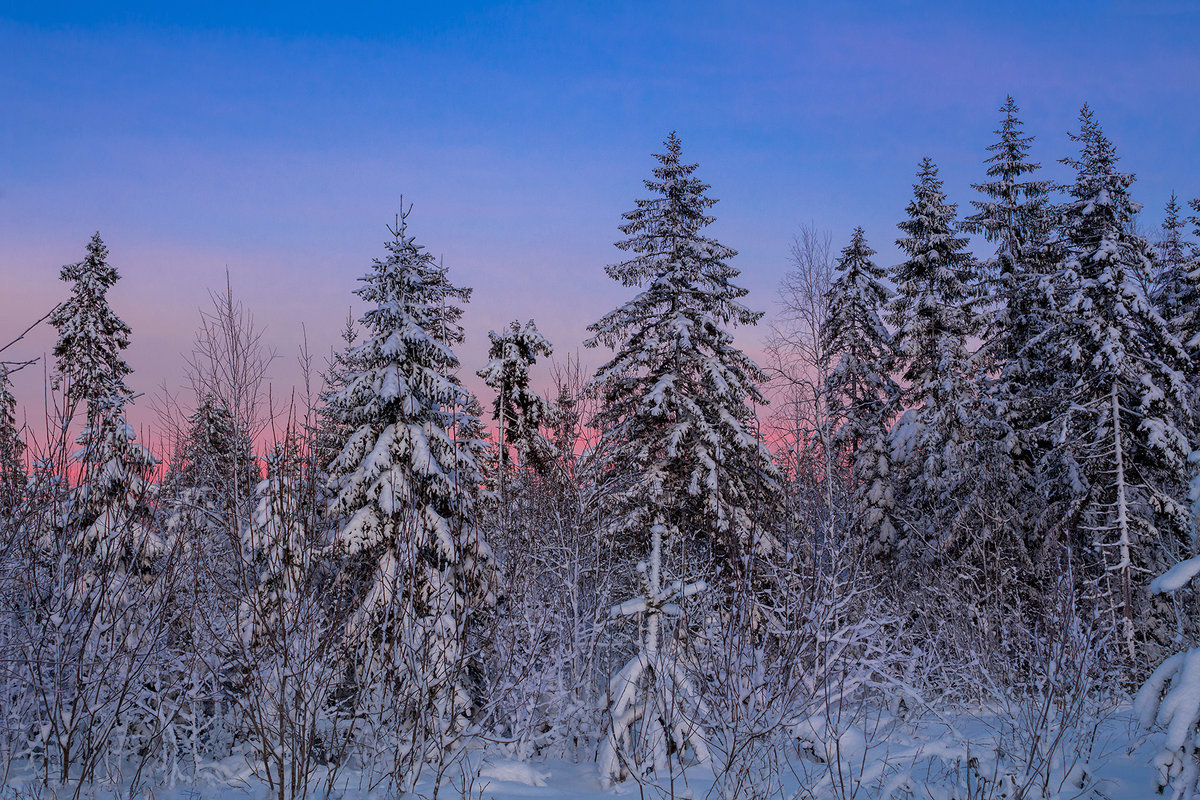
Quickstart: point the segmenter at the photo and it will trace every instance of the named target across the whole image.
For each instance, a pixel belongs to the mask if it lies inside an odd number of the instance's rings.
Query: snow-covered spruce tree
[[[1188,354],[1148,299],[1135,275],[1150,268],[1151,245],[1131,231],[1130,219],[1139,207],[1128,195],[1134,176],[1117,171],[1117,155],[1086,104],[1080,114],[1080,133],[1070,135],[1081,147],[1080,157],[1063,159],[1077,174],[1062,212],[1062,238],[1070,253],[1057,280],[1064,293],[1062,321],[1053,336],[1062,354],[1056,391],[1061,400],[1053,427],[1061,431],[1064,452],[1073,469],[1076,513],[1071,520],[1080,551],[1090,556],[1089,568],[1099,609],[1109,619],[1130,670],[1157,660],[1173,634],[1168,605],[1153,602],[1147,590],[1148,579],[1187,555],[1191,540],[1187,512],[1181,503],[1189,441],[1177,425],[1189,405],[1184,379]]]
[[[141,539],[146,532],[134,533],[150,512],[146,504],[149,473],[158,462],[146,447],[135,443],[136,435],[125,419],[125,406],[133,400],[124,380],[132,371],[121,354],[129,345],[130,328],[109,308],[106,294],[120,276],[107,261],[108,251],[97,232],[90,240],[84,260],[62,267],[60,279],[73,283],[71,296],[49,316],[59,335],[54,350],[58,368],[55,384],[65,392],[68,414],[81,401],[87,405],[86,425],[76,441],[79,447],[72,459],[82,467],[78,485],[64,514],[65,526],[81,553],[113,553],[131,544],[101,541],[104,537]]]
[[[978,584],[977,596],[990,594],[1006,608],[990,616],[1009,618],[1018,602],[1035,600],[1034,554],[1030,550],[1043,540],[1037,532],[1046,525],[1045,499],[1029,502],[1041,494],[1040,475],[1049,446],[1044,428],[1054,372],[1050,367],[1055,343],[1045,336],[1055,323],[1052,277],[1062,253],[1052,244],[1053,216],[1048,195],[1051,183],[1034,177],[1041,167],[1027,156],[1034,137],[1024,134],[1018,108],[1010,95],[1000,110],[1004,117],[987,162],[987,181],[973,186],[984,197],[971,202],[977,212],[963,221],[963,229],[981,234],[996,247],[993,257],[980,264],[982,288],[980,323],[981,347],[974,357],[978,390],[970,436],[959,457],[963,476],[950,500],[953,514],[943,524],[960,553],[967,554]],[[1055,553],[1046,568],[1055,576],[1062,570]]]
[[[1192,358],[1189,374],[1195,391],[1200,392],[1200,199],[1192,199],[1189,206],[1198,214],[1189,217],[1189,221],[1193,226],[1193,241],[1183,240],[1180,245],[1188,250],[1186,260],[1181,262],[1179,272],[1172,275],[1172,280],[1164,280],[1166,296],[1163,306],[1166,312],[1163,316],[1169,321],[1173,330]]]
[[[414,766],[395,778],[403,783],[424,759],[437,757],[448,736],[461,729],[471,712],[464,645],[479,610],[494,604],[492,555],[475,524],[474,499],[482,478],[470,442],[457,441],[469,398],[455,375],[460,363],[451,348],[463,339],[458,302],[467,301],[470,291],[450,284],[444,269],[407,233],[408,210],[399,215],[385,258],[376,260],[356,294],[372,306],[359,320],[365,340],[347,354],[346,386],[331,399],[330,419],[352,432],[330,468],[333,499],[329,513],[341,522],[334,544],[346,559],[340,586],[353,597],[345,631],[360,702],[391,716],[373,722],[389,726],[394,759]]]
[[[40,700],[34,729],[50,730],[43,749],[46,774],[57,772],[57,780],[90,779],[120,740],[127,744],[155,727],[139,713],[143,679],[162,656],[164,596],[160,565],[163,544],[155,528],[150,476],[158,460],[138,442],[124,412],[132,398],[123,380],[131,371],[120,354],[129,344],[129,329],[110,309],[105,296],[118,274],[106,262],[107,252],[98,235],[92,238],[85,260],[63,268],[61,277],[74,283],[72,296],[50,316],[60,335],[54,351],[60,368],[56,384],[65,391],[67,419],[77,403],[84,402],[88,414],[71,461],[79,468],[77,480],[42,536],[25,594],[31,613],[27,658],[38,666],[28,676],[30,691]]]
[[[509,453],[509,447],[516,451],[515,464],[541,470],[554,458],[553,447],[540,430],[551,422],[552,410],[549,404],[529,387],[529,369],[540,355],[549,357],[554,350],[531,320],[523,326],[514,320],[503,333],[489,332],[491,342],[488,364],[476,373],[498,394],[493,405],[493,418],[499,426],[501,469],[506,468],[513,460]]]
[[[164,535],[176,559],[182,581],[176,593],[176,614],[172,619],[172,634],[181,651],[187,652],[196,668],[187,676],[188,685],[197,690],[220,672],[218,655],[227,641],[235,641],[239,578],[242,573],[241,537],[252,509],[253,491],[259,480],[258,465],[248,435],[240,430],[228,408],[218,399],[206,395],[188,418],[188,426],[170,461],[170,465],[159,488]],[[191,724],[224,726],[223,707],[205,718],[187,720]],[[199,705],[198,700],[191,708],[193,713]]]
[[[553,420],[550,435],[555,451],[557,479],[576,488],[581,484],[577,479],[577,468],[579,461],[576,457],[576,447],[581,438],[580,433],[585,416],[580,406],[586,399],[581,392],[573,390],[569,377],[559,376],[557,388],[557,395],[554,402]],[[568,356],[568,365],[563,371],[569,376],[572,363],[578,374],[578,360],[572,362]],[[582,375],[578,375],[579,381],[583,380]]]
[[[499,470],[499,454],[491,434],[483,420],[484,408],[478,396],[466,390],[464,402],[454,413],[453,425],[450,429],[451,439],[456,449],[475,465],[474,479],[462,488],[469,496],[468,506],[474,509],[473,530],[481,532],[494,529],[488,527],[492,520],[488,515],[496,508],[496,487]],[[495,564],[495,540],[490,534],[486,539],[489,563],[489,580],[495,587],[499,587],[499,573]],[[480,640],[486,638],[485,625],[480,624],[472,627],[468,634],[473,644],[471,652],[476,654]],[[477,608],[475,613],[490,616],[495,601],[490,601],[485,605]],[[472,655],[472,672],[479,666]]]
[[[103,398],[128,396],[129,391],[124,382],[131,370],[121,354],[129,345],[130,328],[110,309],[106,294],[119,278],[117,270],[107,263],[108,251],[97,231],[88,243],[86,256],[82,261],[62,267],[60,280],[73,283],[71,296],[54,310],[49,319],[60,333],[53,352],[57,360],[58,373],[55,377],[55,388],[64,388],[69,409],[80,401],[94,403]],[[89,405],[87,412],[90,419],[97,410]]]
[[[493,545],[506,553],[528,544],[528,536],[511,523],[531,501],[532,479],[550,469],[556,454],[553,446],[541,431],[541,427],[550,423],[552,412],[550,405],[529,387],[529,368],[540,355],[550,356],[552,348],[531,320],[524,326],[515,320],[502,333],[490,332],[489,363],[476,374],[497,393],[492,406],[492,418],[499,426],[494,466],[489,459],[484,470],[494,482],[498,504]]]
[[[252,590],[243,601],[239,616],[239,627],[243,641],[253,645],[268,641],[279,629],[281,619],[288,611],[288,604],[297,600],[313,563],[315,547],[308,530],[310,520],[306,518],[303,498],[305,462],[298,439],[291,437],[275,445],[266,459],[267,475],[256,487],[254,509],[249,523],[242,532],[242,556],[253,580]]]
[[[829,316],[821,333],[823,346],[837,361],[823,386],[836,428],[833,439],[840,460],[850,460],[855,510],[852,525],[871,553],[879,557],[889,553],[896,544],[897,533],[891,517],[895,506],[889,435],[890,423],[899,411],[900,388],[892,378],[896,359],[891,336],[880,316],[892,292],[881,283],[885,272],[870,259],[875,253],[866,242],[862,227],[856,227],[837,264],[837,276],[828,292]]]
[[[1034,137],[1024,134],[1018,108],[1010,95],[1000,110],[1004,115],[997,141],[986,149],[994,154],[986,160],[988,181],[973,186],[985,199],[971,201],[977,212],[963,220],[963,230],[981,234],[996,247],[995,256],[979,265],[986,289],[983,333],[989,364],[1003,379],[1013,370],[1019,368],[1019,361],[1030,340],[1042,332],[1045,325],[1045,292],[1039,291],[1040,279],[1045,272],[1043,252],[1051,226],[1048,192],[1052,182],[1032,178],[1041,165],[1028,159],[1028,152]]]
[[[728,263],[737,253],[702,233],[713,220],[705,211],[717,202],[704,194],[709,187],[693,175],[696,165],[680,162],[680,139],[671,132],[647,188],[653,195],[625,214],[621,230],[627,237],[616,245],[632,257],[605,269],[611,278],[640,290],[636,296],[589,327],[593,335],[584,345],[609,347],[616,352],[591,381],[602,405],[592,424],[602,432],[594,473],[614,479],[614,490],[606,495],[608,536],[647,554],[651,526],[664,524],[668,543],[699,551],[700,563],[712,563],[728,577],[744,574],[749,558],[773,553],[778,543],[754,520],[777,492],[776,468],[756,431],[754,406],[766,403],[757,385],[766,378],[756,363],[735,346],[726,325],[754,325],[761,316],[738,302],[748,291],[732,283],[740,273]]]
[[[489,504],[494,500],[496,477],[499,456],[490,433],[483,421],[484,408],[478,397],[467,391],[466,400],[457,414],[453,431],[453,440],[457,448],[470,455],[476,466],[475,481],[464,489],[473,495],[471,502]]]
[[[72,459],[82,467],[80,483],[71,496],[66,526],[72,533],[73,547],[79,554],[96,560],[100,569],[115,567],[122,572],[148,572],[153,558],[161,552],[162,544],[158,534],[152,531],[153,511],[150,505],[153,488],[149,481],[158,461],[148,448],[136,442],[136,434],[125,418],[125,398],[88,399],[96,414],[94,424],[84,428],[77,440],[79,447]]]
[[[896,241],[907,259],[895,267],[892,275],[897,291],[889,306],[898,369],[906,384],[901,400],[908,410],[893,428],[893,457],[905,474],[901,505],[905,524],[900,544],[907,558],[926,562],[939,556],[938,519],[947,510],[941,500],[954,489],[957,478],[957,450],[965,440],[976,388],[966,340],[976,332],[975,313],[977,265],[965,237],[959,236],[955,205],[947,203],[936,165],[927,157],[920,163],[913,198],[907,208],[908,218],[897,225],[905,235]]]
[[[0,525],[4,519],[21,502],[27,482],[27,476],[23,459],[25,445],[21,438],[16,415],[16,400],[11,391],[9,371],[5,365],[0,364]]]
[[[1049,200],[1050,182],[1034,179],[1040,165],[1027,159],[1033,137],[1023,134],[1017,108],[1010,97],[1000,110],[1005,116],[986,169],[989,180],[974,186],[985,198],[971,202],[978,211],[964,220],[964,229],[981,234],[996,246],[995,256],[981,264],[984,288],[980,351],[975,357],[980,383],[980,438],[991,441],[976,453],[1004,479],[1001,484],[1028,498],[1040,492],[1051,442],[1046,428],[1057,375],[1053,366],[1058,345],[1048,333],[1058,324],[1054,278],[1064,254],[1055,236],[1055,212]],[[1027,537],[1047,525],[1052,514],[1037,511],[1048,503],[1019,505],[1015,496],[1000,497],[994,491],[991,495],[1009,505],[1005,517],[1024,526]]]
[[[1185,365],[1191,408],[1182,421],[1182,427],[1187,430],[1192,449],[1193,481],[1190,496],[1194,504],[1193,516],[1200,525],[1200,215],[1188,217],[1193,226],[1194,242],[1185,238],[1176,199],[1173,193],[1163,223],[1163,236],[1159,246],[1161,268],[1158,281],[1159,293],[1156,306],[1184,348],[1189,358]],[[1200,198],[1189,201],[1192,209],[1200,213]]]

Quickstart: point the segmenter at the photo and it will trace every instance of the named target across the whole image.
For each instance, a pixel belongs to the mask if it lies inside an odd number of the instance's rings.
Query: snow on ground
[[[1006,720],[998,715],[975,711],[946,718],[933,715],[901,735],[897,726],[886,738],[852,735],[862,746],[851,748],[843,774],[849,777],[845,794],[830,783],[826,765],[800,757],[800,748],[793,748],[769,796],[793,800],[911,800],[918,798],[957,800],[961,797],[1001,799],[1004,794],[957,795],[945,780],[948,766],[969,751],[986,775],[1000,763],[1009,769],[1020,754],[1010,738],[1008,759],[996,759],[996,743]],[[450,768],[438,798],[485,800],[527,800],[531,798],[579,800],[620,797],[716,799],[723,795],[710,767],[696,764],[666,780],[640,785],[632,780],[605,790],[594,762],[575,763],[562,759],[509,760],[497,754],[476,752],[464,761],[464,769]],[[1092,725],[1083,725],[1085,738],[1095,743],[1089,759],[1074,766],[1071,757],[1056,760],[1048,769],[1058,775],[1051,793],[1031,792],[1028,800],[1061,800],[1089,796],[1102,800],[1149,800],[1155,796],[1155,771],[1151,763],[1162,737],[1138,732],[1128,703]],[[246,772],[245,764],[234,758],[205,767],[206,780],[200,785],[167,788],[145,784],[134,795],[155,800],[269,800],[271,793]],[[0,800],[26,800],[72,796],[72,788],[47,789],[11,776],[0,793]],[[348,775],[334,795],[342,800],[386,800],[398,795],[367,786],[360,776]],[[103,800],[130,797],[129,788],[109,785],[86,790],[82,795]],[[427,777],[417,786],[412,798],[434,798],[433,785]],[[1081,793],[1066,775],[1083,776],[1091,790]],[[736,797],[755,800],[759,795],[745,790]],[[864,785],[857,786],[862,774],[871,776]]]

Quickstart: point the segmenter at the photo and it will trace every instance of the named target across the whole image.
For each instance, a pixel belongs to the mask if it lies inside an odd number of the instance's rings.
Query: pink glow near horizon
[[[164,248],[128,246],[124,254],[109,240],[110,260],[123,276],[108,296],[114,311],[132,327],[131,345],[124,355],[134,371],[127,384],[142,395],[129,410],[129,420],[139,432],[139,439],[158,452],[164,449],[162,424],[156,410],[163,405],[164,389],[176,398],[186,413],[195,405],[187,386],[184,355],[190,351],[202,308],[211,306],[209,293],[224,286],[224,266],[212,264],[212,254],[189,255]],[[295,392],[303,405],[299,353],[305,337],[318,372],[333,349],[341,346],[339,335],[349,309],[357,316],[365,309],[352,292],[373,256],[364,257],[357,273],[349,265],[311,284],[299,301],[293,296],[288,303],[272,303],[263,296],[270,291],[261,275],[274,271],[274,263],[244,263],[240,270],[230,265],[234,294],[254,315],[256,323],[266,328],[265,342],[278,354],[268,374],[279,425],[283,425],[290,396]],[[555,346],[555,360],[579,354],[587,374],[607,358],[608,350],[584,350],[585,327],[630,294],[604,276],[601,263],[588,270],[588,280],[597,285],[586,303],[561,307],[545,303],[531,286],[520,286],[520,296],[497,285],[496,276],[483,270],[463,319],[467,340],[459,349],[462,379],[489,411],[493,393],[474,373],[487,362],[488,330],[499,329],[512,319],[534,319]],[[77,256],[60,247],[31,249],[15,254],[18,262],[43,265],[17,272],[0,299],[0,336],[5,343],[67,296],[70,287],[58,279],[59,264],[82,256],[81,244]],[[36,441],[45,441],[48,369],[52,373],[56,331],[45,321],[12,348],[14,360],[37,358],[39,362],[11,376],[23,419]],[[543,359],[533,369],[535,389],[552,396],[549,360]],[[739,331],[739,343],[754,356],[761,357],[761,329]],[[470,270],[452,268],[452,280],[470,285]],[[257,446],[263,452],[272,440],[269,429]]]

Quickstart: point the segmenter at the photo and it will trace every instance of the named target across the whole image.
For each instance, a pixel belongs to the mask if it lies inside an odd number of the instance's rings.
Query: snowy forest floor
[[[917,720],[899,719],[879,709],[855,717],[868,725],[843,724],[831,735],[818,723],[758,759],[746,769],[723,771],[712,763],[673,768],[671,773],[604,787],[592,753],[581,751],[577,758],[534,758],[520,763],[492,748],[476,747],[448,767],[438,788],[428,771],[411,793],[401,793],[362,772],[343,772],[330,796],[351,800],[379,800],[402,797],[495,800],[522,798],[558,798],[580,800],[609,797],[822,800],[1060,800],[1095,797],[1104,800],[1140,800],[1157,796],[1155,758],[1160,746],[1157,737],[1138,728],[1128,702],[1067,719],[1041,719],[1035,706],[960,710],[948,715],[926,710]],[[28,764],[11,764],[0,800],[37,800],[68,797],[185,800],[278,797],[258,778],[244,756],[236,755],[200,766],[196,782],[163,787],[150,780],[97,783],[83,787],[42,785]],[[323,797],[326,792],[320,773],[313,776],[309,797]]]

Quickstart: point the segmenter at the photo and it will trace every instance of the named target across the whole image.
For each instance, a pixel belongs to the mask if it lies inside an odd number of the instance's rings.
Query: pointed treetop
[[[618,249],[631,251],[641,256],[605,268],[609,276],[627,286],[641,286],[644,281],[657,273],[657,267],[663,259],[670,259],[678,270],[694,270],[700,261],[729,259],[737,253],[712,240],[697,236],[699,231],[713,222],[714,218],[705,212],[718,202],[704,194],[711,186],[692,176],[698,165],[680,163],[681,143],[673,131],[664,143],[667,152],[654,155],[661,165],[653,170],[654,179],[645,180],[643,185],[656,196],[636,202],[637,208],[624,214],[625,224],[620,226],[620,231],[630,238],[616,243]]]
[[[995,154],[987,161],[993,165],[989,170],[989,175],[994,176],[1008,175],[1004,168],[1008,165],[1019,165],[1017,174],[1035,171],[1041,167],[1039,163],[1026,161],[1026,156],[1034,137],[1023,133],[1023,122],[1018,118],[1019,110],[1010,94],[1004,106],[999,109],[1005,115],[1000,129],[994,131],[1001,139],[986,149]]]
[[[462,340],[460,301],[469,296],[469,290],[449,284],[446,268],[408,234],[407,220],[411,207],[401,209],[386,245],[387,257],[375,260],[356,293],[373,306],[361,316],[362,341],[344,354],[340,389],[328,399],[330,430],[346,437],[330,467],[334,514],[353,515],[337,537],[352,552],[394,546],[410,506],[426,509],[417,514],[420,524],[408,534],[416,541],[437,543],[444,559],[457,560],[455,539],[447,533],[470,516],[473,499],[470,490],[478,469],[471,452],[455,443],[454,432],[470,399],[455,373],[460,365],[452,346]]]
[[[856,227],[838,262],[838,273],[827,294],[829,314],[821,330],[822,348],[837,360],[822,387],[835,428],[832,439],[840,463],[851,463],[850,483],[854,492],[853,527],[877,556],[890,552],[898,536],[891,518],[894,500],[888,431],[902,392],[891,376],[897,360],[891,335],[880,317],[891,293],[881,282],[885,272],[870,259],[875,252],[867,243],[862,228]]]
[[[1173,191],[1165,208],[1160,237],[1157,243],[1157,253],[1159,260],[1159,271],[1154,277],[1154,300],[1163,317],[1170,321],[1180,313],[1189,311],[1184,305],[1190,304],[1191,299],[1188,295],[1189,273],[1195,268],[1189,255],[1184,233],[1185,222],[1180,216],[1180,207],[1176,195]]]
[[[1114,147],[1101,128],[1089,106],[1085,102],[1079,114],[1080,129],[1078,133],[1068,133],[1070,140],[1081,143],[1081,153],[1078,159],[1066,157],[1059,161],[1077,170],[1082,175],[1097,175],[1113,173],[1119,160]],[[1133,176],[1126,176],[1128,180],[1127,185],[1133,181]],[[1077,196],[1072,190],[1072,195]]]
[[[1023,133],[1023,124],[1017,115],[1019,110],[1010,94],[1000,111],[1005,115],[1000,128],[994,132],[1000,139],[986,148],[992,155],[986,160],[988,181],[971,185],[986,198],[971,202],[978,212],[964,220],[963,227],[969,231],[983,234],[988,241],[1000,241],[1002,245],[1002,261],[1011,261],[1029,236],[1028,227],[1035,222],[1034,218],[1047,202],[1046,197],[1052,185],[1049,181],[1021,180],[1025,176],[1040,170],[1041,163],[1029,160],[1028,153],[1034,137]],[[1002,262],[1001,269],[1013,266]]]
[[[909,383],[908,402],[915,404],[929,399],[936,408],[945,400],[960,397],[965,390],[965,374],[968,369],[967,339],[977,333],[978,319],[974,309],[979,295],[977,284],[977,263],[968,248],[968,238],[957,235],[956,205],[946,202],[936,165],[926,157],[920,164],[912,201],[907,206],[907,217],[897,225],[905,235],[896,242],[907,258],[892,271],[897,292],[890,305],[891,322],[895,328],[894,342],[904,365],[904,377]]]
[[[889,376],[894,366],[891,337],[880,316],[891,294],[881,281],[886,272],[870,258],[876,252],[867,244],[862,227],[853,230],[851,242],[843,249],[837,265],[837,275],[828,291],[829,316],[821,331],[822,348],[839,360],[826,380],[825,389],[834,395],[834,403],[840,398],[846,398],[845,409],[850,416],[865,410],[868,416],[879,412],[879,401],[890,399],[895,387]]]
[[[870,324],[873,333],[881,333],[885,339],[888,334],[876,314],[892,293],[880,282],[887,272],[871,259],[877,253],[867,242],[863,228],[857,227],[852,231],[851,241],[841,252],[837,265],[837,273],[827,293],[831,309],[830,318],[821,333],[825,348],[834,355],[845,347],[854,345],[854,334],[840,345],[834,343],[834,339],[844,335],[846,324],[860,325]],[[834,309],[843,312],[835,318]]]
[[[880,278],[884,274],[884,270],[869,259],[877,252],[866,243],[865,232],[861,226],[856,226],[852,232],[851,241],[843,250],[840,266],[843,266],[843,272],[847,275],[863,271]]]
[[[1187,259],[1184,249],[1184,242],[1183,235],[1184,223],[1179,216],[1180,210],[1176,193],[1173,190],[1164,210],[1164,220],[1161,225],[1162,233],[1160,248],[1162,259],[1169,265],[1183,264]]]
[[[1164,224],[1163,270],[1160,280],[1162,291],[1160,299],[1163,315],[1170,323],[1174,331],[1193,359],[1193,376],[1200,363],[1200,199],[1190,200],[1190,206],[1198,213],[1187,220],[1196,227],[1193,232],[1196,240],[1189,242],[1182,237],[1183,222],[1179,221],[1176,198],[1173,193],[1168,208],[1167,220]]]
[[[966,237],[957,236],[957,205],[947,202],[937,165],[927,156],[920,162],[917,175],[919,182],[913,185],[914,196],[907,206],[908,218],[897,224],[900,230],[907,235],[897,239],[896,244],[909,258],[897,267],[895,277],[898,285],[913,281],[935,285],[945,301],[954,302],[965,299],[968,294],[967,282],[973,277],[974,259],[966,249],[969,243]]]

